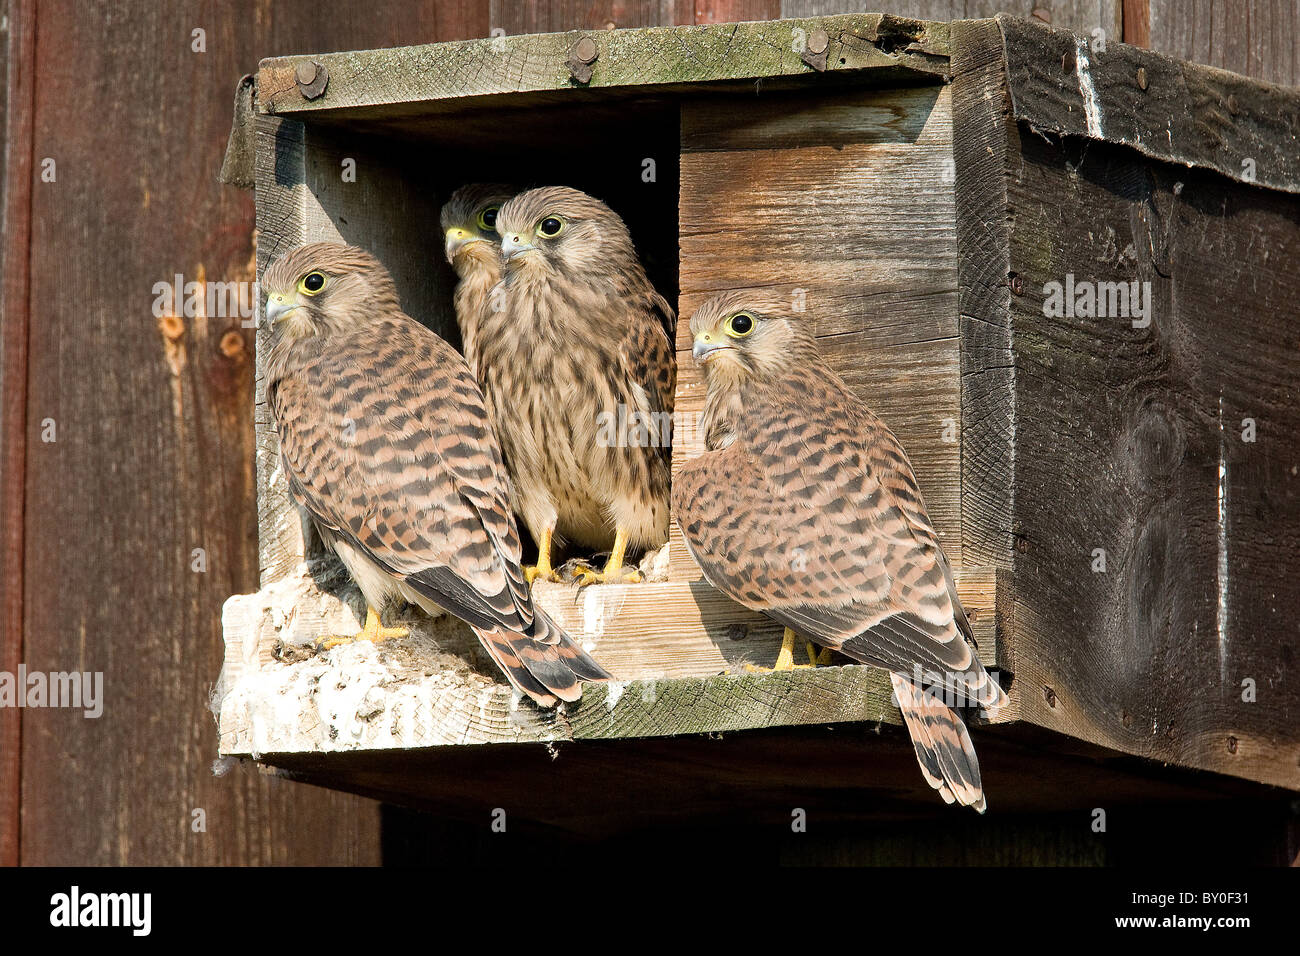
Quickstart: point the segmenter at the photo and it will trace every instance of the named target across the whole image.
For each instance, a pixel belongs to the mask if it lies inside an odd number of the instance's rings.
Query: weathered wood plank
[[[1021,20],[1000,16],[996,19],[1003,34],[1008,83],[1015,117],[1037,130],[1125,144],[1154,159],[1212,169],[1237,181],[1300,193],[1300,91],[1263,83],[1121,44],[1108,47],[1106,54],[1093,53],[1084,39]]]
[[[1300,582],[1278,570],[1294,563],[1294,543],[1300,535],[1300,450],[1286,437],[1300,431],[1294,384],[1300,377],[1300,280],[1293,266],[1300,254],[1300,198],[1262,193],[1210,173],[1151,164],[1119,146],[1025,137],[1008,163],[1008,204],[1016,213],[1010,236],[1011,269],[1022,279],[1024,293],[1011,301],[1017,402],[1014,582],[1009,640],[1024,719],[1121,751],[1300,789],[1300,678],[1296,658]],[[1102,282],[1135,282],[1149,307],[1095,317],[1057,314],[1049,283],[1078,283],[1079,295]]]
[[[958,369],[956,244],[952,188],[951,103],[947,87],[933,86],[885,91],[850,91],[811,100],[780,94],[738,107],[735,97],[683,103],[679,225],[681,254],[677,416],[681,426],[673,447],[675,467],[701,451],[702,438],[695,426],[705,398],[702,378],[690,355],[689,315],[719,290],[782,287],[806,310],[831,365],[898,434],[914,465],[932,518],[955,564],[960,564],[960,403]],[[700,576],[674,525],[671,540],[672,578],[696,580]]]
[[[305,659],[301,648],[323,634],[355,632],[363,606],[354,587],[347,586],[336,596],[318,589],[305,568],[255,594],[232,598],[225,607],[226,659],[217,705],[223,754],[250,755],[677,734],[856,720],[898,720],[884,672],[855,666],[820,668],[779,675],[746,673],[746,665],[771,666],[780,648],[782,628],[763,616],[741,608],[700,581],[597,586],[580,591],[568,585],[539,583],[537,601],[619,680],[586,688],[582,702],[556,715],[515,699],[467,626],[447,616],[432,620],[416,613],[394,619],[411,628],[411,637],[377,647],[364,641]],[[998,665],[994,575],[979,572],[960,575],[957,583],[987,666]]]
[[[1120,0],[891,0],[887,4],[877,0],[782,0],[780,16],[785,17],[810,17],[869,11],[884,7],[890,14],[922,20],[951,21],[990,18],[1000,13],[1034,19],[1060,29],[1089,34],[1096,28],[1104,29],[1109,39],[1120,40]]]
[[[986,20],[953,25],[953,74],[955,194],[961,334],[961,524],[963,560],[982,567],[1011,568],[1014,537],[1012,506],[1016,477],[1016,397],[1010,316],[1009,211],[1004,173],[1009,142],[1014,144],[1018,129],[1010,118],[1000,34],[994,22]]]
[[[504,31],[506,35],[537,34],[578,30],[592,30],[662,26],[693,23],[693,0],[491,0],[489,18],[491,29]]]
[[[4,404],[0,425],[0,564],[5,572],[0,577],[0,671],[15,675],[23,658],[25,509],[26,462],[28,446],[36,434],[28,431],[28,345],[30,318],[29,269],[32,192],[37,171],[33,165],[33,123],[35,47],[35,0],[25,0],[7,6],[7,22],[0,34],[0,75],[5,76],[5,89],[0,95],[0,153],[4,158],[3,177],[0,181],[0,208],[3,212],[3,241],[0,265],[0,386]],[[20,791],[21,709],[0,707],[0,866],[17,866],[20,859]]]
[[[1150,8],[1149,46],[1171,56],[1228,70],[1268,82],[1295,87],[1300,85],[1300,8],[1295,3],[1272,0],[1178,0],[1147,0]]]
[[[830,37],[827,74],[845,74],[874,69],[924,78],[942,76],[947,66],[947,26],[869,15],[803,20],[589,32],[599,51],[587,88],[653,88],[699,81],[752,80],[814,74],[795,49],[798,31],[826,30]],[[272,59],[262,62],[258,86],[260,109],[278,114],[329,114],[343,108],[363,109],[371,117],[432,110],[439,100],[511,93],[535,93],[572,90],[574,84],[567,61],[578,35],[570,33],[494,37],[478,41]],[[294,77],[296,64],[306,58],[326,66],[330,79],[322,97],[308,101],[298,91]]]
[[[187,1],[165,4],[10,4],[9,37],[48,37],[22,65],[32,108],[6,112],[9,126],[21,119],[42,133],[34,157],[57,160],[57,183],[42,183],[10,156],[5,174],[33,184],[32,243],[5,261],[6,285],[30,262],[30,293],[42,312],[30,335],[27,416],[16,431],[28,440],[23,621],[5,620],[5,653],[22,633],[29,670],[102,672],[105,712],[97,721],[62,708],[23,711],[21,814],[0,807],[0,832],[21,823],[23,864],[146,864],[378,863],[378,807],[353,796],[306,788],[248,769],[216,777],[208,692],[221,660],[218,611],[226,596],[257,587],[252,429],[252,332],[237,319],[203,313],[161,323],[151,310],[155,284],[181,273],[188,282],[252,281],[254,198],[216,183],[235,82],[269,52],[405,42],[486,35],[487,24],[460,32],[456,5],[417,0],[333,6],[326,17],[313,2],[241,3],[227,10]],[[40,422],[49,416],[57,422],[57,442],[40,442]],[[207,572],[191,570],[195,547],[206,552]],[[206,811],[207,832],[191,830],[195,809]],[[118,123],[81,122],[75,117],[135,117]],[[193,30],[204,29],[204,52],[192,50]],[[7,555],[5,584],[18,581]],[[15,412],[6,381],[5,415]],[[6,245],[20,235],[5,222]],[[21,210],[7,191],[8,215]],[[4,729],[15,711],[0,709]],[[0,740],[7,766],[10,740]],[[79,533],[88,546],[69,546]]]

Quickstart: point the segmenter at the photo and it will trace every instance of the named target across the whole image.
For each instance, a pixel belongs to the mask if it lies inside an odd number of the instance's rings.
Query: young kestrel
[[[269,294],[266,315],[276,334],[266,365],[268,400],[278,428],[284,470],[293,499],[309,512],[324,541],[333,547],[360,587],[368,603],[367,623],[357,638],[377,640],[405,632],[381,627],[376,610],[389,598],[399,597],[433,613],[443,608],[468,623],[512,684],[544,707],[581,697],[580,681],[606,680],[610,676],[533,602],[520,565],[521,541],[508,502],[508,481],[477,383],[462,357],[441,338],[402,313],[390,274],[371,254],[354,247],[319,242],[293,249],[270,266],[262,281]]]
[[[459,279],[454,295],[454,303],[465,356],[470,368],[477,374],[477,337],[483,311],[491,307],[490,293],[502,277],[500,238],[496,231],[496,220],[501,208],[519,190],[503,184],[468,184],[457,189],[442,208],[440,217],[445,243],[445,254]]]
[[[985,809],[978,761],[964,722],[937,691],[923,691],[916,678],[945,686],[973,705],[1001,707],[1008,699],[975,655],[970,625],[956,593],[951,570],[929,520],[910,464],[898,440],[822,359],[807,321],[793,316],[787,302],[771,294],[731,292],[712,298],[692,316],[693,356],[704,367],[708,394],[700,423],[707,451],[680,469],[673,485],[673,508],[689,549],[709,582],[736,601],[787,625],[779,665],[789,666],[796,633],[857,660],[887,669],[925,778],[948,801]]]
[[[657,547],[667,541],[671,429],[676,361],[665,327],[671,327],[673,309],[648,281],[624,222],[605,204],[573,188],[546,187],[519,194],[501,209],[497,219],[505,270],[500,291],[505,309],[484,311],[478,338],[479,372],[493,426],[500,437],[516,494],[515,507],[539,544],[539,562],[529,575],[554,577],[550,562],[553,542],[569,541],[591,549],[611,551],[605,570],[584,572],[581,583],[640,579],[637,570],[622,567],[626,550]]]

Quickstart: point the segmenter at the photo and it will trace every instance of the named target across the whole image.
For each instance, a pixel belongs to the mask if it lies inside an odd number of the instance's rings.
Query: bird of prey
[[[491,307],[490,293],[502,276],[500,238],[496,231],[496,220],[501,208],[519,190],[503,184],[468,184],[456,189],[441,210],[440,221],[444,236],[446,257],[459,279],[454,296],[455,311],[462,338],[463,352],[470,367],[477,375],[477,334],[483,310]]]
[[[508,502],[508,481],[479,388],[463,358],[446,342],[402,312],[392,277],[374,257],[357,247],[318,243],[296,247],[270,266],[262,281],[269,294],[266,313],[275,335],[266,366],[268,401],[277,425],[284,471],[294,500],[309,512],[324,541],[335,549],[368,602],[367,622],[357,639],[377,640],[406,633],[401,629],[381,628],[377,611],[390,598],[402,598],[433,614],[442,608],[467,622],[515,688],[547,707],[581,697],[581,682],[610,678],[532,599],[520,565],[521,541]]]
[[[672,328],[673,309],[648,281],[623,220],[602,202],[570,187],[545,187],[524,192],[507,202],[496,217],[505,269],[500,290],[505,309],[484,312],[478,334],[478,372],[494,427],[501,441],[515,491],[515,506],[539,546],[539,560],[528,576],[556,578],[550,563],[552,547],[565,541],[611,554],[603,571],[585,570],[579,583],[640,580],[639,572],[623,564],[627,550],[661,546],[668,538],[671,425],[676,368],[673,349],[664,327]]]
[[[709,583],[735,600],[787,626],[778,667],[790,667],[795,633],[859,661],[887,669],[924,776],[943,798],[984,811],[986,805],[976,755],[963,720],[947,703],[999,707],[1008,698],[974,655],[972,630],[956,593],[950,568],[928,517],[910,464],[897,438],[852,392],[822,358],[806,319],[794,316],[788,302],[772,294],[732,292],[708,300],[692,317],[693,356],[704,368],[708,392],[700,425],[707,451],[678,470],[672,493],[675,516],[690,550]],[[924,682],[943,686],[949,694],[921,687]]]

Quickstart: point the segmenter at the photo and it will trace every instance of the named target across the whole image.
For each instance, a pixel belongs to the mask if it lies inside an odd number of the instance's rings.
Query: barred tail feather
[[[936,697],[927,694],[905,674],[891,672],[891,679],[904,721],[909,731],[922,772],[930,786],[937,790],[946,803],[956,802],[984,813],[986,806],[977,757],[967,729],[960,716]]]
[[[611,676],[539,608],[535,608],[534,637],[501,628],[492,629],[474,628],[484,648],[515,688],[531,697],[540,707],[553,707],[560,700],[571,702],[580,699],[582,691],[581,683],[608,680]]]

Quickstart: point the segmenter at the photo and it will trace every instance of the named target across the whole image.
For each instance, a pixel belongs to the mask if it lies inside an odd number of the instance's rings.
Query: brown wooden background
[[[1000,2],[993,0],[643,0],[639,2],[460,0],[387,0],[383,4],[306,0],[80,2],[76,0],[4,0],[0,133],[4,155],[0,445],[1,669],[104,671],[106,708],[98,721],[67,710],[0,710],[0,864],[374,863],[481,854],[473,836],[362,800],[239,769],[214,777],[215,731],[204,702],[221,664],[220,607],[226,596],[258,587],[252,446],[251,332],[232,319],[189,319],[162,324],[152,316],[153,284],[177,273],[212,280],[252,279],[252,195],[217,183],[236,81],[267,55],[401,45],[485,36],[496,26],[510,33],[757,19],[877,10],[937,20],[1015,12],[1086,33],[1093,28],[1171,54],[1281,83],[1300,84],[1300,14],[1291,0],[1099,0]],[[841,835],[807,840],[787,860],[951,862],[900,837]],[[1096,843],[1075,846],[1048,822],[1016,823],[1044,861],[1092,860]],[[985,830],[968,855],[1008,844],[1005,823]],[[194,547],[207,551],[207,573],[190,570]],[[57,182],[41,182],[41,161],[57,162]],[[193,29],[206,30],[206,53],[191,52]],[[57,442],[41,442],[41,422],[57,422]],[[192,831],[193,810],[206,812],[206,832]],[[1277,825],[1254,814],[1244,829]],[[939,833],[929,847],[962,842]]]

